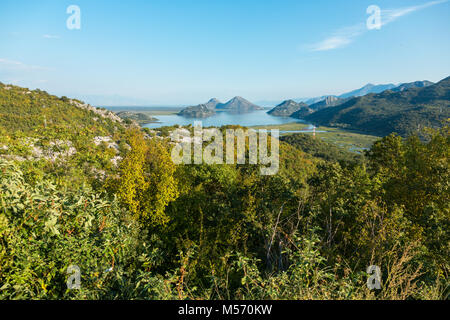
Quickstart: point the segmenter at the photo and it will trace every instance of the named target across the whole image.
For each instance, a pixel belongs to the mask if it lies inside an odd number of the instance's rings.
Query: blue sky
[[[309,97],[327,94],[338,94],[358,88],[368,83],[396,83],[424,80],[437,81],[450,75],[450,1],[404,0],[339,0],[294,1],[280,0],[198,0],[118,1],[82,0],[60,1],[2,0],[0,6],[0,81],[32,88],[40,88],[54,94],[88,98],[94,96],[110,103],[109,97],[121,97],[120,102],[162,105],[190,104],[204,102],[213,96],[223,100],[239,95],[254,101]],[[370,5],[376,5],[382,9],[382,26],[380,30],[366,29],[367,9]],[[67,7],[74,4],[81,8],[81,30],[70,30],[66,27]]]

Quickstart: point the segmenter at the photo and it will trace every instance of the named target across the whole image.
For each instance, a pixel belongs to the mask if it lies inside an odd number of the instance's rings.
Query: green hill
[[[354,98],[341,105],[320,110],[306,117],[306,120],[319,125],[339,127],[356,130],[382,136],[395,132],[403,136],[413,133],[425,127],[440,127],[444,121],[450,117],[450,76],[436,84],[422,88],[412,88],[401,92],[385,91],[379,94],[371,94],[361,97]]]
[[[32,91],[25,88],[0,83],[0,129],[4,129],[9,134],[21,133],[28,136],[36,135],[39,131],[54,129],[60,131],[66,131],[72,134],[86,134],[86,132],[90,132],[94,134],[112,134],[118,126],[122,127],[122,119],[113,113],[104,109],[96,108],[77,100],[64,97],[60,98],[38,89]]]
[[[26,166],[40,167],[45,166],[45,171],[64,177],[68,181],[82,177],[89,177],[95,181],[106,178],[107,172],[113,172],[124,155],[127,151],[125,136],[126,128],[134,126],[127,124],[115,114],[105,109],[93,107],[78,100],[55,96],[40,90],[32,90],[0,83],[0,159],[15,160]],[[83,170],[83,174],[76,174],[71,171]],[[78,179],[73,185],[81,183]]]

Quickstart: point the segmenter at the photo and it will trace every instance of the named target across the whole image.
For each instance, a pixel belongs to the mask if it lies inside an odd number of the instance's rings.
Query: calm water
[[[145,112],[150,111],[163,111],[178,112],[184,108],[181,106],[111,106],[95,106],[98,107],[103,107],[109,110],[114,112],[125,111]]]
[[[203,127],[210,127],[208,126],[219,127],[225,125],[239,125],[248,127],[250,126],[273,125],[298,122],[299,123],[306,123],[302,120],[286,117],[275,117],[267,114],[267,110],[260,110],[255,112],[240,114],[235,114],[227,112],[219,112],[212,117],[200,119],[196,118],[188,118],[176,115],[158,115],[154,116],[161,122],[157,123],[151,123],[144,126],[150,128],[156,128],[164,126],[172,126],[177,124],[182,126],[191,124],[193,125],[195,121],[202,121]]]

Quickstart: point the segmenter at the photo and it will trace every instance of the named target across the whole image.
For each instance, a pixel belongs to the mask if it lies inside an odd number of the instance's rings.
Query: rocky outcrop
[[[82,103],[78,101],[74,100],[69,100],[69,103],[79,108],[90,111],[100,116],[100,117],[112,120],[112,121],[122,123],[123,121],[119,116],[112,112],[108,110],[94,107],[88,104]]]

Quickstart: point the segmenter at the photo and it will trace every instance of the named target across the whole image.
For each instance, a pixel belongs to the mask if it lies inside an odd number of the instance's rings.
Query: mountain
[[[291,113],[291,117],[299,119],[303,119],[307,116],[313,113],[314,111],[310,108],[306,106],[303,106],[298,110],[292,114]]]
[[[417,81],[409,83],[404,83],[395,88],[391,89],[391,90],[395,92],[399,92],[407,90],[414,88],[423,88],[434,84],[435,83],[425,80],[423,81]]]
[[[229,111],[241,113],[242,112],[249,112],[259,110],[263,110],[263,108],[250,102],[245,99],[241,97],[234,97],[234,98],[227,102],[223,104],[217,104],[216,109],[224,110]]]
[[[303,107],[307,107],[307,104],[303,103],[298,103],[292,100],[286,100],[271,110],[267,112],[269,114],[273,116],[277,116],[288,117],[299,110]]]
[[[349,98],[345,99],[339,98],[335,96],[327,96],[325,99],[313,104],[309,105],[309,108],[313,110],[313,111],[317,111],[322,109],[339,105],[349,100]]]
[[[321,96],[312,98],[300,98],[294,99],[297,103],[303,102],[310,106],[310,107],[327,99],[331,99],[332,97],[342,99],[347,99],[355,97],[363,96],[372,93],[380,93],[386,90],[391,90],[397,92],[402,91],[413,88],[419,88],[428,86],[433,84],[432,82],[424,80],[426,81],[419,81],[408,83],[404,83],[397,86],[393,84],[389,84],[375,85],[370,83],[359,89],[349,92],[343,94],[338,96],[330,95]],[[317,106],[318,107],[323,106],[325,105],[319,105],[311,108],[314,110],[318,110]],[[328,103],[324,106],[333,106],[333,104],[328,104]]]
[[[387,84],[377,85],[371,84],[369,83],[361,88],[341,95],[337,97],[342,98],[358,97],[366,95],[372,93],[380,93],[386,90],[392,89],[396,87],[394,84]]]
[[[298,102],[303,102],[310,106],[317,103],[321,102],[332,97],[343,99],[347,99],[349,98],[362,96],[366,95],[370,93],[380,93],[386,90],[392,89],[396,87],[394,84],[376,85],[369,83],[361,88],[350,92],[345,93],[339,96],[327,95],[304,99],[306,98],[299,98],[294,100]]]
[[[197,106],[192,106],[184,109],[179,112],[178,115],[191,118],[206,118],[214,115],[216,112],[212,109],[206,104],[201,104]]]
[[[215,98],[212,98],[206,103],[195,106],[191,106],[183,109],[177,114],[185,117],[194,118],[206,118],[212,116],[216,113],[215,110],[217,106],[221,104],[221,102]]]
[[[296,99],[297,102],[303,102],[307,104],[307,105],[311,105],[317,103],[326,99],[331,96],[327,95],[326,95],[324,96],[316,97],[312,98],[300,99]]]
[[[402,136],[406,136],[424,127],[440,127],[444,121],[450,118],[450,76],[436,84],[420,88],[412,88],[408,90],[398,92],[394,92],[390,90],[377,94],[369,94],[365,96],[353,98],[341,105],[320,110],[308,116],[305,120],[321,125],[341,127],[366,132],[371,134],[383,136],[396,132]]]
[[[210,99],[206,104],[203,104],[208,108],[214,110],[217,106],[217,105],[221,104],[221,102],[215,98]]]
[[[299,98],[294,100],[298,102],[303,102],[310,106],[317,103],[321,102],[332,97],[343,99],[347,99],[349,98],[363,96],[370,93],[380,93],[386,90],[392,89],[396,87],[394,84],[376,85],[368,84],[363,87],[359,89],[349,92],[343,94],[339,96],[330,95],[326,95],[317,97],[309,98]]]

